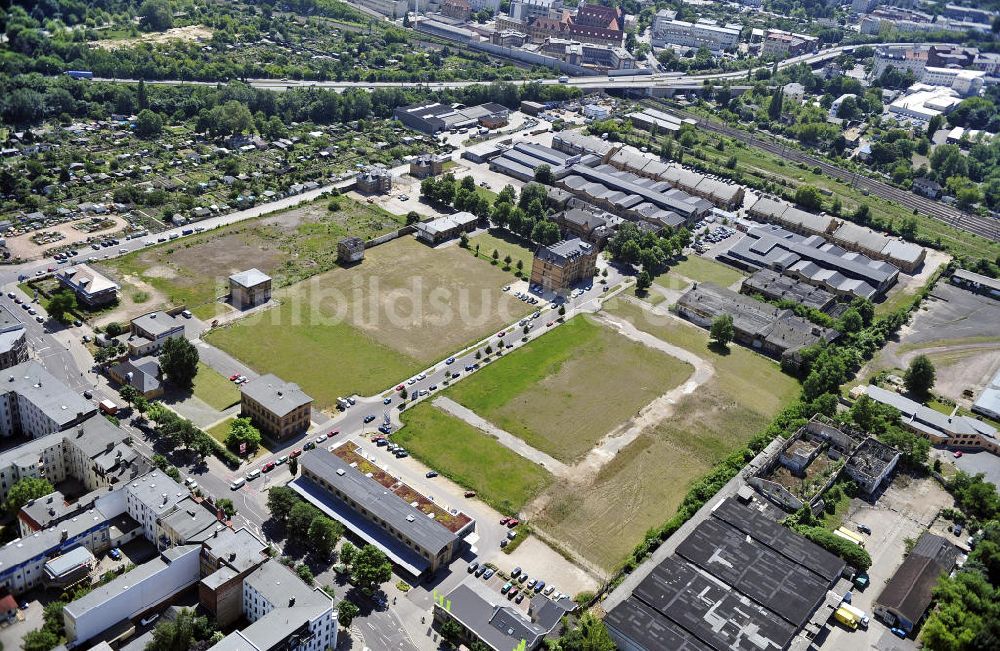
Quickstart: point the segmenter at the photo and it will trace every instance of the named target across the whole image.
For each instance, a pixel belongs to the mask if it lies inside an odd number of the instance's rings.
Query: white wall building
[[[182,590],[196,583],[200,577],[200,558],[201,544],[173,547],[163,552],[160,557],[139,566],[131,571],[92,591],[82,598],[67,604],[63,610],[63,615],[68,647],[73,648],[94,638],[123,620],[137,617],[161,604]]]
[[[941,86],[955,90],[959,95],[966,97],[978,94],[982,88],[986,74],[985,71],[935,67],[925,67],[921,79],[922,83],[931,86]]]
[[[145,537],[159,545],[157,519],[173,510],[177,503],[189,495],[188,490],[159,471],[154,471],[129,483],[125,490],[126,512],[142,526]]]
[[[669,18],[670,14],[661,12],[654,17],[651,35],[651,42],[654,47],[664,47],[670,45],[693,48],[699,48],[704,47],[713,52],[718,52],[735,47],[739,42],[741,29],[738,25],[720,26],[711,21],[688,22]]]

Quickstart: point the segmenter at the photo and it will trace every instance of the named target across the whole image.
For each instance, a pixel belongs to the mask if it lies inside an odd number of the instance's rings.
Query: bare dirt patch
[[[156,44],[162,44],[172,40],[193,41],[206,41],[212,39],[213,31],[207,27],[199,25],[192,25],[183,27],[172,28],[163,32],[149,33],[133,38],[99,40],[89,43],[93,47],[113,51],[119,49],[133,47],[141,43]]]
[[[89,234],[73,227],[74,222],[69,222],[45,228],[45,232],[56,232],[65,236],[57,242],[42,245],[36,244],[30,240],[34,232],[28,233],[7,239],[7,246],[13,257],[19,257],[25,259],[38,259],[48,249],[59,246],[66,246],[85,241],[91,236],[109,234],[126,226],[126,222],[121,217],[113,216],[104,217],[115,225]]]

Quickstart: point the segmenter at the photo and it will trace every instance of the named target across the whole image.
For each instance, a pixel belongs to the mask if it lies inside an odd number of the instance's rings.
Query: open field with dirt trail
[[[348,269],[338,268],[273,293],[279,305],[208,333],[204,338],[261,372],[272,372],[286,380],[297,382],[324,409],[334,405],[337,397],[353,394],[371,395],[415,373],[455,351],[490,334],[530,311],[530,307],[499,290],[511,277],[492,266],[473,259],[469,253],[455,246],[434,250],[408,236],[368,250],[364,263]]]
[[[521,490],[508,504],[525,503],[521,512],[540,533],[557,546],[610,574],[650,527],[659,526],[672,515],[691,484],[768,424],[773,415],[796,396],[799,382],[781,372],[776,362],[734,345],[726,355],[709,350],[707,333],[670,315],[647,318],[643,308],[630,301],[613,298],[603,316],[578,318],[482,370],[473,377],[445,391],[446,396],[474,410],[476,415],[556,457],[570,450],[583,450],[583,458],[558,474],[559,480],[527,499]],[[503,443],[432,405],[421,405],[421,410],[441,414],[445,424],[421,417],[420,427],[404,427],[395,435],[432,467],[451,473],[447,460],[452,453],[449,435],[463,425],[476,435],[478,458],[514,454]],[[464,484],[476,490],[509,491],[504,473],[483,462],[462,475]],[[586,374],[590,363],[602,373],[579,384],[590,389],[575,409],[586,412],[582,416],[565,407],[577,400],[579,392],[549,388],[563,373]],[[633,355],[643,356],[621,365],[646,379],[618,378],[617,363]],[[583,434],[557,439],[542,436],[555,423],[559,438],[578,428]],[[650,350],[656,343],[673,345],[676,355]],[[623,396],[617,389],[618,382],[637,394]],[[644,405],[637,416],[633,403],[625,410],[623,400]],[[647,368],[648,360],[658,360],[655,371]],[[675,358],[683,353],[692,363]]]
[[[121,304],[115,311],[104,316],[101,321],[123,321],[156,309],[184,304],[200,318],[210,319],[231,309],[216,299],[228,293],[228,276],[253,266],[272,276],[274,288],[291,284],[336,266],[337,242],[344,237],[353,236],[369,239],[397,229],[403,225],[404,219],[367,204],[339,196],[336,211],[329,211],[330,198],[326,198],[281,212],[147,248],[97,265],[121,285]]]
[[[640,540],[647,529],[662,524],[672,516],[692,482],[704,475],[718,462],[766,426],[777,411],[793,399],[799,390],[798,381],[781,373],[777,363],[733,344],[728,354],[719,354],[708,348],[707,332],[672,317],[649,318],[640,306],[618,299],[609,304],[608,314],[631,322],[635,327],[701,357],[715,368],[714,374],[703,386],[678,400],[671,416],[644,430],[635,441],[620,451],[586,486],[555,486],[528,507],[534,524],[575,552],[611,572]]]
[[[584,315],[570,321],[526,346],[523,350],[495,361],[449,391],[450,397],[492,423],[561,461],[571,463],[581,458],[606,434],[651,401],[684,381],[693,372],[690,365],[631,341]]]
[[[858,384],[869,381],[878,371],[889,370],[901,375],[913,358],[921,354],[927,355],[935,366],[936,380],[933,393],[954,401],[967,409],[1000,367],[1000,302],[954,286],[940,279],[929,297],[906,325],[901,328],[897,337],[889,341],[879,354],[857,374]]]
[[[428,402],[424,402],[403,413],[402,419],[406,425],[393,435],[393,441],[402,445],[416,457],[461,485],[476,491],[480,498],[504,513],[515,514],[530,500],[552,483],[553,478],[546,470],[498,444],[494,439],[459,419],[443,412]]]

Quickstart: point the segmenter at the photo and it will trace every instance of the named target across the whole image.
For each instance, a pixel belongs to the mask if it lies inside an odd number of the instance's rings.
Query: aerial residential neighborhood
[[[1000,601],[1000,4],[994,0],[845,1],[371,0],[107,0],[100,3],[11,1],[0,14],[0,649],[134,651],[975,651],[999,648]]]

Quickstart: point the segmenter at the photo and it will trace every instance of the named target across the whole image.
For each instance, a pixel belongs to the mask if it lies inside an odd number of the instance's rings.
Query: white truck
[[[839,607],[846,610],[855,616],[861,628],[867,629],[870,622],[869,618],[864,611],[848,603],[841,603]]]

